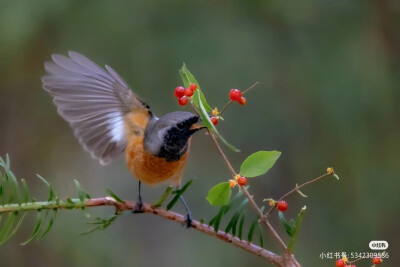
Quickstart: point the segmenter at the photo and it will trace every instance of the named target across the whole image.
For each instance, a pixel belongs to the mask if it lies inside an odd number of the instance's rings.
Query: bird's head
[[[144,148],[146,152],[156,156],[166,158],[167,161],[177,161],[186,152],[188,145],[188,141],[192,134],[203,128],[200,117],[192,113],[188,112],[176,111],[167,114],[159,119],[154,119],[150,121],[145,130],[144,139]]]

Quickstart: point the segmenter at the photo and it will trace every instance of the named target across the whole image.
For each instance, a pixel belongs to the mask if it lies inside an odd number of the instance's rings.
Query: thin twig
[[[348,261],[348,264],[352,264],[359,261],[365,259],[369,259],[366,257],[359,257],[359,258],[352,261]]]
[[[331,173],[327,173],[314,179],[306,182],[302,184],[301,185],[296,187],[285,194],[276,201],[276,203],[284,199],[291,194],[295,192],[301,188],[307,185],[318,181],[323,178],[327,176],[332,175]],[[265,215],[266,218],[268,218],[271,212],[276,208],[277,204],[274,204],[270,209]]]
[[[220,117],[224,111],[230,106],[233,101],[231,100],[229,100],[221,110],[219,113]],[[244,95],[255,87],[260,83],[258,82],[255,83],[247,89],[241,93],[243,94],[241,95]]]
[[[229,100],[221,110],[218,115],[221,116],[222,114],[233,102],[232,100]]]
[[[232,176],[236,176],[237,174],[230,162],[227,158],[225,154],[219,144],[214,134],[210,131],[209,130],[209,135],[212,140],[214,143],[220,155],[223,159],[225,163],[231,172],[232,174]]]
[[[260,82],[255,82],[254,84],[244,91],[243,90],[242,95],[246,94],[248,92],[258,85],[259,83]]]

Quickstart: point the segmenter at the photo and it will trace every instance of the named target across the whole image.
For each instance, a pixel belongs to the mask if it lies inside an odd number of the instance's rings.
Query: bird
[[[184,168],[188,158],[192,135],[204,127],[199,116],[190,112],[178,111],[171,112],[159,118],[153,114],[149,105],[133,92],[127,84],[114,69],[106,64],[104,69],[82,54],[70,50],[67,56],[56,54],[51,55],[52,60],[43,63],[47,74],[42,77],[42,88],[51,95],[59,115],[68,122],[80,144],[95,159],[102,165],[107,165],[119,156],[124,153],[127,167],[132,174],[139,180],[138,200],[133,212],[143,212],[143,204],[141,194],[141,183],[154,185],[166,182],[180,189]],[[192,220],[191,213],[181,195],[182,202],[187,212],[187,226],[189,227]]]

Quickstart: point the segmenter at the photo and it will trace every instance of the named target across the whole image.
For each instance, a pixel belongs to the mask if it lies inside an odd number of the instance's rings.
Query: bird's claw
[[[192,217],[190,213],[189,212],[186,216],[185,224],[186,228],[190,228],[192,225],[193,218]]]
[[[133,213],[143,213],[144,211],[144,206],[142,202],[137,202],[134,208],[133,209]]]

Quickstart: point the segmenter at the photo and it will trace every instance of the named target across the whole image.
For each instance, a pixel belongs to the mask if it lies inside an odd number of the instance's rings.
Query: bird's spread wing
[[[58,108],[58,113],[69,123],[82,146],[104,165],[109,163],[117,156],[123,152],[126,146],[126,132],[124,120],[126,114],[132,115],[139,114],[146,121],[152,116],[149,108],[138,96],[134,94],[121,77],[110,67],[106,65],[104,70],[85,56],[75,52],[69,52],[69,57],[56,54],[52,55],[52,62],[45,62],[45,68],[49,75],[42,77],[43,88],[54,97],[53,101]],[[146,123],[140,123],[135,126],[134,121],[130,120],[129,128],[136,128],[143,133]]]

